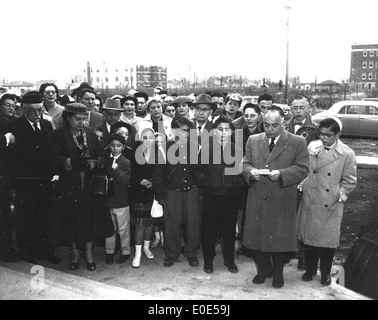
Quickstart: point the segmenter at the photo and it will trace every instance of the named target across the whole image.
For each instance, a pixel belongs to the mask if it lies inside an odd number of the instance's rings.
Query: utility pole
[[[290,5],[287,5],[283,7],[287,10],[287,35],[286,54],[286,65],[285,84],[285,94],[284,98],[286,103],[288,103],[288,95],[289,69],[289,10],[292,9],[288,6]]]

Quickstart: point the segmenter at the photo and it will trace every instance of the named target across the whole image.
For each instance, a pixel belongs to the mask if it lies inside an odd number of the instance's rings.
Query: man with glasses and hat
[[[212,114],[216,109],[216,104],[212,102],[212,100],[210,96],[206,94],[199,94],[197,101],[193,103],[194,109],[194,122],[193,120],[195,132],[196,134],[191,136],[191,138],[197,138],[199,145],[201,145],[206,142],[209,138],[211,132],[214,126],[212,122],[209,119],[211,118]]]
[[[60,259],[54,256],[54,251],[52,245],[48,243],[49,207],[52,189],[51,181],[52,177],[52,166],[51,155],[48,143],[48,138],[53,129],[49,121],[42,119],[43,109],[43,97],[38,91],[33,91],[25,94],[22,99],[22,103],[24,111],[24,115],[9,122],[9,129],[14,135],[16,142],[9,155],[11,163],[11,171],[13,178],[13,186],[17,193],[15,202],[16,218],[16,232],[18,251],[20,257],[25,261],[36,264],[36,260],[45,260],[52,264],[61,263]]]

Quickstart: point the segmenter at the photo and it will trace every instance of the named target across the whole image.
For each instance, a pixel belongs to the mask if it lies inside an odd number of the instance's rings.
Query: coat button
[[[326,192],[329,192],[331,190],[327,189],[326,188]]]
[[[325,205],[326,208],[328,208],[328,205]]]
[[[265,200],[266,200],[266,196],[263,196],[262,199]]]
[[[313,174],[316,174],[318,172],[315,170],[313,170]]]
[[[326,174],[329,176],[331,176],[331,173]]]

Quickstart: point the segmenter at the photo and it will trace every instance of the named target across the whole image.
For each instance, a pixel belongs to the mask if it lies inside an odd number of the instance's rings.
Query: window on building
[[[367,56],[367,52],[366,48],[363,52],[363,57],[366,57]]]
[[[93,71],[91,68],[90,70],[91,74]]]
[[[375,80],[377,80],[377,73],[375,73]]]
[[[352,68],[351,72],[353,76],[355,73],[355,68]]]
[[[370,57],[373,57],[374,55],[374,51],[372,50],[370,50]]]
[[[99,82],[100,80],[98,76],[96,79],[96,82]]]
[[[105,72],[106,73],[108,73],[108,69],[106,67]]]
[[[116,67],[115,72],[118,72],[118,68],[117,69]]]
[[[129,80],[127,79],[129,78],[125,77],[125,81]]]
[[[372,86],[370,82],[368,85],[368,89],[370,90]]]
[[[364,83],[361,85],[362,89],[366,88],[365,87],[365,84]]]
[[[99,73],[99,69],[97,69],[96,72]]]
[[[84,82],[86,82],[87,81],[85,76],[84,78]]]
[[[362,80],[366,80],[366,73],[362,73]]]
[[[369,68],[373,68],[374,66],[374,62],[373,61],[369,61]]]
[[[106,76],[105,78],[105,82],[108,82],[108,78]]]
[[[372,80],[373,78],[373,74],[371,73],[370,72],[368,76],[369,80]]]
[[[118,77],[115,77],[115,81],[118,82]]]
[[[367,67],[367,61],[363,61],[362,63],[362,67],[365,68]]]

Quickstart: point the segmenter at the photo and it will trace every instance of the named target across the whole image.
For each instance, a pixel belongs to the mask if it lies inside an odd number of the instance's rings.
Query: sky
[[[71,77],[85,70],[87,61],[113,63],[123,65],[159,65],[167,67],[168,79],[193,78],[194,73],[201,80],[213,76],[235,75],[257,80],[264,78],[274,81],[285,80],[287,43],[289,38],[289,77],[298,76],[302,82],[333,80],[339,82],[349,77],[351,46],[355,44],[378,44],[376,15],[378,0],[343,1],[339,0],[206,0],[56,0],[13,0],[0,4],[2,14],[1,21],[0,79],[29,81],[50,80],[70,81]],[[289,12],[289,33],[286,27]],[[287,5],[292,9],[285,9]]]

